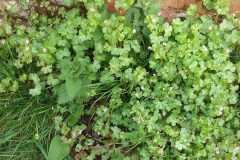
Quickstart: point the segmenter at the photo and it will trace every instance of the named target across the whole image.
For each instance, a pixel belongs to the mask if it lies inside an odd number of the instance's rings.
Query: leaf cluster
[[[219,23],[206,15],[199,17],[195,14],[196,6],[191,6],[187,12],[188,16],[184,20],[174,19],[171,24],[166,22],[158,14],[158,6],[144,0],[133,1],[129,0],[122,0],[116,1],[116,7],[126,9],[126,16],[106,12],[106,2],[102,0],[74,0],[62,2],[76,5],[79,3],[84,4],[84,8],[58,8],[52,17],[32,11],[27,25],[18,24],[10,18],[0,28],[0,36],[2,40],[0,57],[5,61],[14,64],[16,70],[8,77],[3,77],[0,86],[0,93],[9,90],[14,91],[18,89],[18,85],[29,88],[30,95],[37,96],[48,91],[57,99],[55,111],[57,115],[55,119],[56,128],[64,143],[64,153],[70,150],[68,145],[72,146],[79,153],[86,152],[84,159],[93,159],[99,157],[103,159],[187,159],[229,159],[237,157],[239,144],[239,111],[238,107],[239,97],[238,93],[240,77],[240,64],[237,57],[240,43],[239,19],[227,15],[226,1],[213,1],[205,0],[204,5],[209,9],[215,9],[220,15],[225,15],[223,20]],[[52,143],[61,145],[60,137],[56,137]],[[54,151],[55,146],[49,148]],[[11,50],[11,54],[5,52]],[[50,157],[56,156],[50,153]]]

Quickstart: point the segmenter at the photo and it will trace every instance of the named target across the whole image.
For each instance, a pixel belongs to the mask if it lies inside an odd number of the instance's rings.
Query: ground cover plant
[[[41,99],[45,96],[51,99],[46,106],[53,107],[56,136],[52,140],[48,153],[44,154],[46,159],[52,160],[71,159],[114,159],[125,160],[145,159],[240,159],[240,126],[239,97],[240,65],[239,60],[240,28],[240,19],[228,13],[228,0],[204,0],[203,4],[214,14],[208,15],[196,15],[197,6],[190,6],[185,17],[174,19],[171,23],[165,22],[159,13],[159,7],[154,0],[113,0],[109,1],[99,0],[62,0],[63,7],[56,6],[49,1],[23,0],[19,2],[28,15],[27,19],[17,16],[18,8],[16,4],[9,10],[4,10],[3,23],[0,27],[1,47],[0,57],[1,61],[12,66],[6,75],[1,75],[0,91],[1,97],[5,94],[15,94],[19,92],[28,90],[28,94],[37,99]],[[16,97],[10,98],[13,102]]]

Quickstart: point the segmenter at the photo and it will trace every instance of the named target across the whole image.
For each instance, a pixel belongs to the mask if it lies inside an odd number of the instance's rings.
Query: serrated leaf
[[[88,89],[87,86],[90,82],[87,78],[79,79],[75,79],[77,78],[71,79],[70,78],[66,80],[66,83],[62,84],[59,89],[58,92],[58,103],[60,104],[64,104],[74,100],[75,97],[79,97],[79,96],[83,98],[85,96]],[[79,93],[81,94],[78,94]]]
[[[62,84],[58,90],[57,95],[58,93],[58,104],[64,104],[69,102],[73,100],[74,99],[70,97],[67,92],[66,85],[64,84]]]
[[[81,90],[82,86],[83,86],[82,81],[81,79],[67,79],[66,82],[66,89],[69,96],[70,97],[73,99],[80,90]]]

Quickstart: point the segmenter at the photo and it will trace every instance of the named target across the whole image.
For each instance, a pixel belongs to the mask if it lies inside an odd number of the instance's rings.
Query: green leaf
[[[151,6],[148,11],[148,14],[157,15],[160,11],[160,4],[159,3],[155,3],[157,2],[153,0],[154,1],[149,2],[155,5],[151,5]]]
[[[137,40],[134,40],[130,42],[131,46],[132,49],[137,53],[141,52],[140,51],[140,46]]]
[[[8,24],[4,24],[3,27],[6,33],[7,34],[11,34],[12,32],[12,27]]]
[[[83,115],[84,111],[84,105],[81,104],[81,105],[76,104],[74,105],[69,109],[73,112],[66,120],[68,122],[68,126],[72,127],[78,122],[79,118]]]
[[[80,79],[68,79],[67,78],[66,83],[67,95],[68,93],[69,97],[74,98],[76,95],[81,89],[83,84],[82,85],[82,80]]]
[[[54,76],[50,74],[49,76],[48,74],[47,80],[47,84],[53,86],[57,85],[59,82],[59,80],[53,77]]]
[[[181,150],[187,147],[179,141],[177,141],[175,145],[175,147],[179,150]]]
[[[13,13],[17,13],[19,10],[18,6],[16,5],[18,4],[14,4],[13,7],[12,5],[10,11]]]
[[[63,160],[74,160],[70,155]]]
[[[35,87],[35,88],[29,90],[29,92],[32,96],[36,96],[41,94],[41,89],[42,89],[41,85],[37,84]]]
[[[18,81],[14,81],[10,89],[12,92],[16,92],[18,90],[19,86]]]
[[[59,60],[64,58],[65,57],[69,57],[71,53],[70,52],[68,48],[64,48],[64,50],[59,50],[56,54],[57,59],[59,59]]]
[[[67,92],[66,85],[64,84],[62,84],[59,88],[57,92],[58,96],[58,104],[64,104],[69,102],[73,100],[73,98],[71,98]]]
[[[240,32],[235,30],[231,33],[231,39],[232,43],[237,43],[240,39]]]
[[[137,1],[136,7],[142,8],[146,13],[146,14],[151,15],[157,15],[159,13],[160,9],[160,5],[158,2],[157,4],[155,0],[149,0],[147,1]]]
[[[84,95],[85,97],[88,90],[88,89],[87,85],[91,83],[90,82],[87,78],[80,79],[74,78],[72,79],[70,78],[66,80],[66,83],[62,84],[58,90],[58,103],[60,104],[64,104],[74,100],[75,97],[79,97],[84,98]]]
[[[187,14],[191,16],[192,16],[196,13],[197,9],[197,5],[190,5],[190,6],[187,10]]]
[[[62,3],[67,6],[71,6],[73,4],[73,0],[61,0]]]
[[[220,31],[229,31],[233,29],[234,27],[233,23],[232,22],[225,19],[224,19],[222,23],[219,25]]]
[[[61,138],[61,136],[56,136],[52,139],[49,149],[48,156],[47,160],[62,160],[66,157],[67,157],[70,152],[70,145],[62,143]]]
[[[42,67],[41,70],[44,74],[51,73],[52,71],[52,65],[47,65],[49,66]]]

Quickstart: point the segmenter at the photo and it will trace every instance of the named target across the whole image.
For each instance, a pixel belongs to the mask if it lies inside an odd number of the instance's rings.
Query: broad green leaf
[[[66,157],[67,157],[70,152],[70,145],[62,143],[61,136],[56,136],[52,139],[49,149],[48,156],[47,160],[62,160]]]

